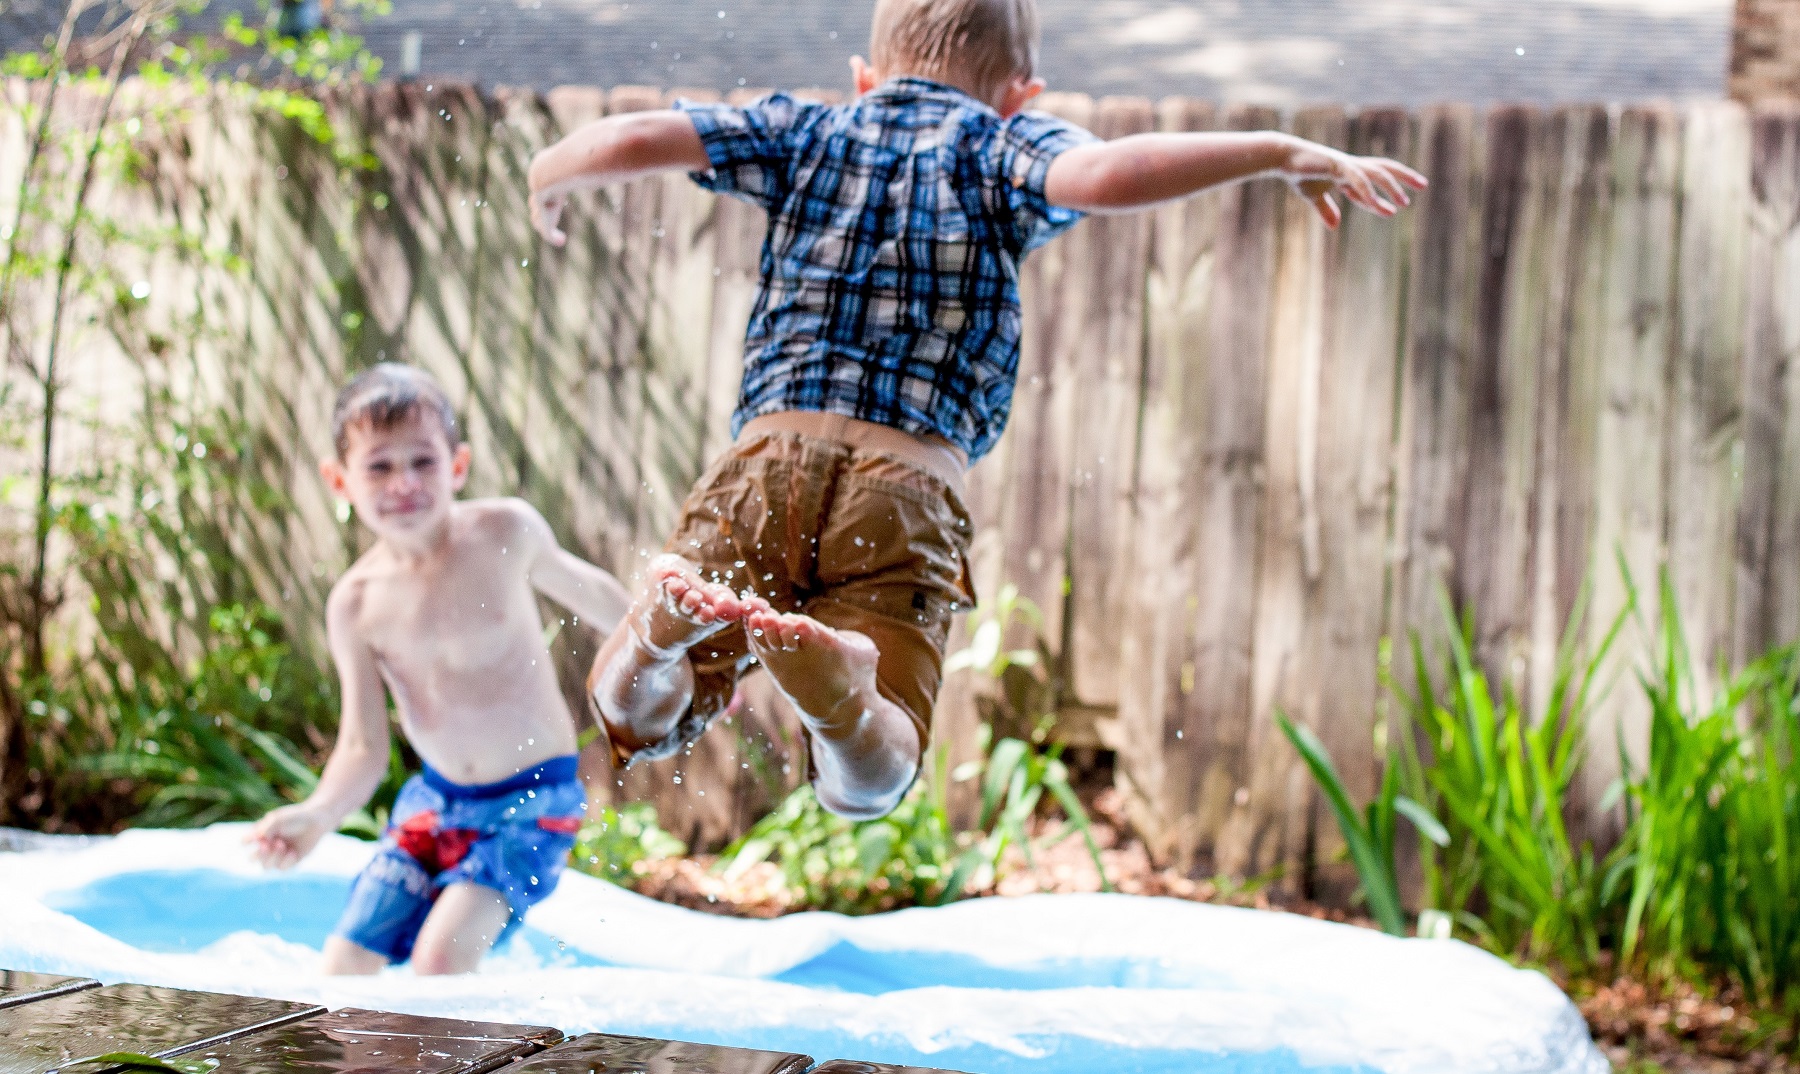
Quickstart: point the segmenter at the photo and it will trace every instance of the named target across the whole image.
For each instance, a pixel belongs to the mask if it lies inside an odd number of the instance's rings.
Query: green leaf
[[[1394,809],[1411,821],[1421,834],[1440,847],[1447,847],[1450,842],[1450,834],[1440,821],[1428,810],[1411,798],[1401,796],[1394,800]]]
[[[1326,797],[1348,846],[1371,912],[1389,935],[1405,936],[1406,930],[1391,858],[1383,862],[1378,854],[1371,834],[1358,817],[1326,749],[1309,728],[1293,723],[1284,712],[1277,711],[1276,718],[1279,727],[1301,755]]]

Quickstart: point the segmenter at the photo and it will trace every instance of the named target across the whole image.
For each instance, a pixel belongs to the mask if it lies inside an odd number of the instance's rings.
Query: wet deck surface
[[[168,1058],[323,1013],[323,1008],[312,1005],[129,984],[122,984],[37,999],[0,1010],[0,1074],[41,1074],[70,1065],[73,1061],[116,1052],[130,1052]]]
[[[568,1040],[555,1028],[403,1015],[351,1008],[328,1012],[320,1006],[133,984],[105,986],[84,979],[0,970],[0,1074],[104,1074],[129,1068],[80,1061],[119,1052],[205,1062],[214,1074],[481,1074],[503,1069],[518,1074],[951,1074],[957,1073],[838,1060],[818,1064],[806,1055],[593,1033]]]
[[[380,1071],[396,1074],[483,1074],[562,1040],[558,1029],[400,1015],[346,1008],[206,1050],[197,1056],[219,1061],[218,1074],[291,1074],[299,1071],[346,1074]]]
[[[803,1074],[813,1067],[813,1060],[805,1055],[730,1048],[626,1036],[591,1034],[574,1039],[524,1062],[517,1069],[518,1074],[681,1074]]]

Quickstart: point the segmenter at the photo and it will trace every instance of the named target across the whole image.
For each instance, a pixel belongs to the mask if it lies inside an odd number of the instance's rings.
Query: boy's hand
[[[1423,190],[1429,185],[1424,176],[1404,165],[1386,158],[1358,157],[1312,142],[1297,141],[1282,172],[1298,194],[1310,201],[1327,226],[1335,229],[1342,221],[1342,212],[1332,194],[1339,191],[1351,202],[1384,217],[1390,217],[1411,203],[1408,188]]]
[[[546,190],[533,190],[530,195],[530,210],[532,226],[544,240],[556,247],[563,247],[567,241],[567,236],[560,228],[560,219],[567,203],[567,194]]]
[[[324,836],[334,827],[328,818],[302,803],[282,807],[271,811],[255,824],[245,841],[253,844],[253,856],[266,868],[282,870],[290,868],[312,851]]]

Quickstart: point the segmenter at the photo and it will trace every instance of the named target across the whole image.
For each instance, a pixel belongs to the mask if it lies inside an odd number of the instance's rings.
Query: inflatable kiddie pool
[[[397,968],[372,978],[332,978],[318,974],[319,950],[371,845],[334,836],[292,873],[265,874],[248,859],[240,825],[190,832],[138,831],[103,840],[24,840],[0,856],[0,967],[403,1012],[655,1037],[992,1074],[1294,1074],[1601,1074],[1609,1069],[1573,1005],[1549,980],[1455,941],[1397,940],[1370,931],[1286,915],[1119,894],[979,900],[863,918],[814,913],[765,922],[729,919],[668,906],[573,872],[474,976],[423,979]]]

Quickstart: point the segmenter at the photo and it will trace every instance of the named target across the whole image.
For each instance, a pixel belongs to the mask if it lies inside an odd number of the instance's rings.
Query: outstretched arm
[[[678,110],[659,110],[622,114],[587,123],[534,156],[528,174],[533,227],[551,244],[561,246],[567,241],[558,224],[569,193],[616,184],[671,170],[694,171],[707,169],[711,162],[691,119]]]
[[[1259,177],[1282,177],[1314,205],[1328,226],[1336,227],[1343,217],[1333,195],[1341,192],[1348,200],[1382,216],[1391,216],[1411,202],[1407,189],[1425,189],[1426,178],[1402,164],[1382,158],[1359,157],[1279,132],[1217,133],[1146,133],[1070,149],[1053,160],[1046,178],[1046,195],[1050,203],[1091,213],[1116,213],[1136,210],[1214,187]]]
[[[612,574],[562,549],[549,525],[537,511],[524,501],[516,502],[530,537],[532,554],[528,576],[534,588],[574,613],[577,623],[588,627],[605,637],[615,630],[630,606],[631,595]]]
[[[271,811],[253,827],[249,836],[256,857],[267,867],[286,869],[305,857],[325,835],[337,829],[348,815],[367,804],[388,770],[389,734],[385,691],[373,653],[355,630],[358,595],[354,587],[341,584],[333,592],[327,606],[328,643],[339,672],[343,702],[337,740],[317,785],[305,801]]]

